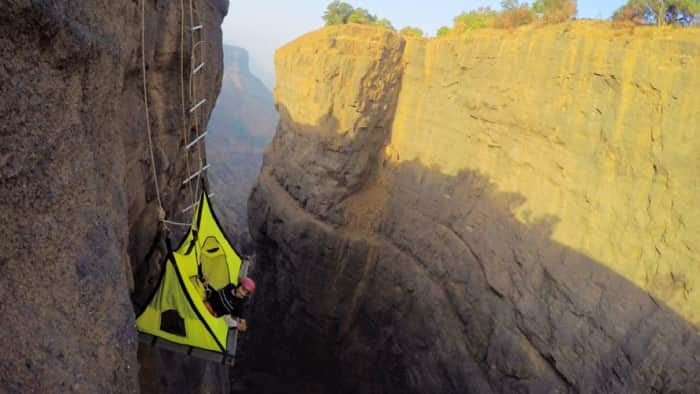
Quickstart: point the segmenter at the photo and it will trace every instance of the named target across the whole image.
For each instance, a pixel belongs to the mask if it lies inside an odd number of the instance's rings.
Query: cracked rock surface
[[[204,364],[195,365],[146,349],[137,357],[137,339],[131,295],[137,300],[150,289],[162,255],[155,247],[159,240],[158,211],[151,165],[156,168],[164,208],[171,219],[186,219],[175,214],[185,205],[180,186],[188,171],[183,156],[183,129],[189,129],[191,120],[181,121],[180,76],[188,85],[189,55],[180,69],[182,23],[179,3],[146,0],[144,21],[146,61],[155,162],[151,163],[147,139],[141,68],[141,2],[99,1],[8,0],[0,8],[0,110],[0,197],[0,313],[3,321],[0,331],[0,391],[12,393],[77,392],[83,393],[168,392],[188,387],[188,392],[226,390],[227,379],[221,368],[210,372]],[[207,62],[206,76],[196,82],[200,92],[213,104],[221,82],[221,22],[229,6],[226,0],[193,1],[208,35],[209,49],[196,57]],[[204,106],[199,114],[201,125],[207,122],[211,106]],[[184,45],[187,55],[191,50],[188,38]]]
[[[374,393],[460,393],[695,392],[700,390],[700,261],[696,245],[700,242],[700,219],[695,201],[700,177],[700,104],[694,87],[700,86],[700,34],[695,30],[614,29],[601,23],[579,22],[540,28],[477,32],[465,40],[406,40],[384,30],[355,26],[330,27],[305,35],[276,53],[276,101],[281,119],[248,206],[251,232],[258,244],[257,273],[262,291],[256,292],[249,342],[256,354],[245,361],[251,392]]]

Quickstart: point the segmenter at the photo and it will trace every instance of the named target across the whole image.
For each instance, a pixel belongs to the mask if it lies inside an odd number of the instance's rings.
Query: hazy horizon
[[[281,2],[277,0],[258,0],[254,2],[231,2],[228,14],[222,26],[224,43],[244,48],[249,52],[252,72],[271,89],[274,81],[274,72],[273,57],[276,49],[300,36],[323,26],[322,16],[330,0],[306,0],[302,2]],[[421,28],[427,36],[434,36],[439,26],[451,26],[453,18],[462,12],[485,6],[500,10],[500,0],[482,0],[458,2],[447,0],[433,0],[429,2],[417,0],[356,0],[347,2],[356,7],[362,7],[381,18],[388,18],[396,29],[410,26]],[[578,18],[608,19],[616,9],[625,4],[625,0],[592,0],[578,2]]]

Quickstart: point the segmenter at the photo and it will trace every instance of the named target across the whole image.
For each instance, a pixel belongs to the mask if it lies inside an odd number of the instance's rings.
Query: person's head
[[[255,283],[252,278],[248,277],[244,277],[241,281],[239,285],[236,290],[236,295],[241,298],[243,298],[253,293],[256,287]]]

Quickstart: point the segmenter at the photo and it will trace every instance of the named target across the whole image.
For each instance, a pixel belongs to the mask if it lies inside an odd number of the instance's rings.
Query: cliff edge
[[[354,25],[330,27],[309,34],[278,50],[276,57],[276,101],[281,119],[249,203],[250,232],[258,243],[258,270],[263,290],[255,298],[255,320],[250,340],[257,356],[247,361],[255,371],[275,374],[299,391],[376,393],[601,392],[692,392],[700,388],[700,256],[700,219],[695,201],[700,177],[699,100],[700,32],[695,29],[615,29],[604,23],[579,22],[513,31],[477,31],[465,40],[404,39],[388,31]],[[283,391],[263,382],[261,392]]]

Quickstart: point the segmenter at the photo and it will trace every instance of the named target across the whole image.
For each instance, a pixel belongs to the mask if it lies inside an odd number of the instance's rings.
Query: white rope
[[[151,165],[156,192],[157,200],[159,208],[159,217],[162,210],[163,221],[165,215],[159,188],[154,153],[151,128],[150,123],[150,115],[148,102],[147,83],[146,61],[145,58],[145,0],[142,0],[141,5],[141,38],[142,60],[142,70],[143,82],[144,100],[146,120],[146,125],[148,137]]]
[[[148,98],[148,89],[146,65],[145,54],[145,0],[141,0],[141,38],[142,72],[146,126],[147,131],[152,173],[155,187],[158,206],[158,218],[163,224],[166,231],[169,231],[167,224],[182,226],[189,226],[192,225],[173,221],[166,219],[166,214],[163,205],[157,175],[152,133],[150,121],[150,114]],[[183,119],[183,131],[187,129],[184,120],[184,84],[182,80],[183,68],[184,62],[182,57],[184,52],[183,44],[184,32],[184,5],[182,0],[181,1],[181,60],[180,64],[181,68],[181,92]],[[201,148],[198,152],[200,156],[200,169],[197,173],[203,172],[208,166],[201,168]],[[193,108],[191,112],[206,102],[205,98]],[[192,19],[192,0],[190,0],[190,16]],[[187,149],[185,150],[186,159],[189,169],[189,160],[187,157]],[[196,129],[198,129],[198,119],[196,117],[195,122]],[[194,191],[193,202],[198,191]],[[191,42],[193,41],[191,36]]]
[[[186,227],[190,227],[191,225],[191,223],[184,223],[173,221],[168,220],[164,220],[165,223],[172,225]]]

